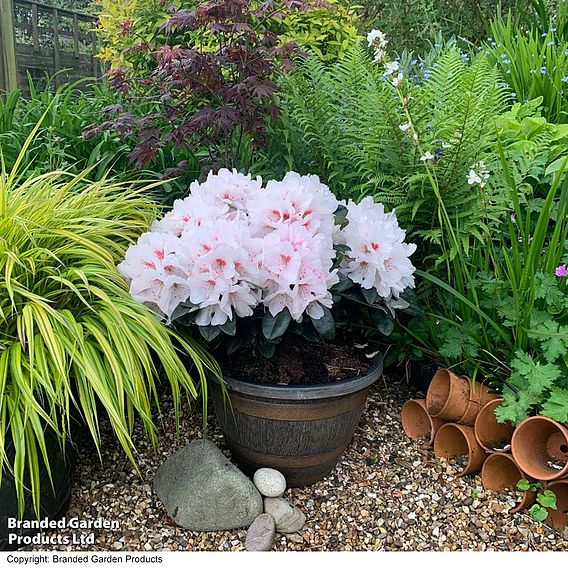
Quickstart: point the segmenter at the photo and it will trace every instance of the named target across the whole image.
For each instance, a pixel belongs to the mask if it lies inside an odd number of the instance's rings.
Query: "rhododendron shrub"
[[[274,353],[274,346],[288,329],[310,336],[316,331],[327,338],[333,338],[338,313],[344,320],[348,311],[336,309],[343,300],[364,309],[379,329],[387,333],[391,330],[395,309],[407,309],[409,305],[403,295],[414,286],[414,268],[409,258],[417,247],[404,242],[405,232],[398,225],[394,211],[389,213],[369,197],[360,203],[340,202],[315,174],[303,176],[291,171],[280,181],[271,180],[264,187],[261,180],[222,168],[217,174],[210,173],[204,183],[194,182],[187,197],[174,203],[173,208],[133,245],[118,268],[129,281],[132,296],[152,308],[169,324],[175,322],[197,325],[205,339],[212,340],[222,333],[230,338],[230,351],[245,343],[255,343],[266,356]]]

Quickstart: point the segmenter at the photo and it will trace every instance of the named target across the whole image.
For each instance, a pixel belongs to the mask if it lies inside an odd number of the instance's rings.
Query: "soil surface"
[[[278,535],[274,548],[279,551],[352,551],[356,550],[395,551],[451,551],[464,550],[477,551],[568,550],[568,534],[558,533],[545,523],[534,522],[527,510],[512,514],[508,511],[516,505],[516,495],[484,490],[479,474],[457,478],[458,467],[435,457],[427,441],[412,441],[405,436],[400,423],[400,413],[403,402],[409,398],[421,398],[424,394],[411,391],[404,381],[382,376],[373,386],[367,405],[352,442],[336,467],[327,478],[309,487],[288,489],[284,496],[306,514],[306,526],[300,534]],[[135,471],[101,417],[102,443],[100,460],[93,444],[85,444],[82,450],[68,516],[86,520],[102,518],[119,521],[119,529],[101,529],[96,532],[95,544],[37,545],[33,550],[118,551],[239,551],[244,550],[246,529],[201,533],[185,530],[173,524],[151,487],[157,467],[169,456],[203,434],[201,411],[184,404],[178,436],[171,398],[165,395],[161,397],[164,430],[160,429],[159,446],[154,450],[138,424],[134,436],[140,474]],[[231,456],[212,413],[208,419],[207,436]],[[50,532],[52,536],[71,536],[78,531],[68,528]]]
[[[268,359],[253,351],[242,350],[231,356],[220,356],[220,363],[226,377],[269,385],[312,385],[329,383],[361,375],[367,372],[372,364],[371,359],[366,357],[366,351],[350,345],[339,345],[323,341],[306,343],[304,339],[292,336],[287,342],[279,345],[274,356]]]

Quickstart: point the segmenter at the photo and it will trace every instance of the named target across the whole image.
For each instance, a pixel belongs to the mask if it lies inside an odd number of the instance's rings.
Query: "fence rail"
[[[95,57],[97,50],[97,38],[94,29],[97,17],[65,9],[57,8],[29,0],[0,0],[0,91],[7,91],[19,88],[26,92],[28,88],[28,73],[36,83],[44,81],[49,75],[55,85],[67,82],[73,82],[85,77],[99,77],[101,73],[100,61]]]

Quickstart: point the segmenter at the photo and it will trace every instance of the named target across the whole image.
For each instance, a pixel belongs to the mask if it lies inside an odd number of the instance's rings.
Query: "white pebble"
[[[284,476],[277,470],[269,468],[261,468],[255,472],[253,479],[254,484],[258,490],[263,496],[275,498],[283,495],[286,489],[286,481]]]

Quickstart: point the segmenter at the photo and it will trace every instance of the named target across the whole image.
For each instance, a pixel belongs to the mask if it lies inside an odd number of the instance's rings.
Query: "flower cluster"
[[[341,270],[353,281],[365,289],[375,288],[388,305],[397,301],[406,287],[414,288],[414,268],[409,259],[416,249],[416,245],[404,243],[405,233],[399,226],[394,212],[386,213],[382,204],[375,203],[371,197],[366,197],[358,205],[350,201],[347,205],[347,217],[348,223],[340,233],[341,242],[347,245],[349,249],[341,265]]]
[[[367,36],[368,46],[374,50],[374,62],[379,63],[384,66],[383,78],[390,80],[393,86],[397,89],[401,87],[404,80],[403,74],[401,71],[399,62],[390,60],[387,53],[386,48],[388,41],[385,33],[377,29],[372,29]]]
[[[341,230],[333,215],[341,204],[316,175],[301,176],[291,171],[281,181],[269,181],[264,188],[261,180],[222,168],[217,175],[210,174],[205,182],[191,184],[189,197],[175,202],[173,208],[133,245],[118,268],[129,281],[132,296],[157,310],[170,320],[176,308],[182,304],[195,314],[195,321],[199,326],[222,325],[235,317],[251,316],[256,306],[264,306],[274,317],[287,308],[294,321],[301,321],[305,313],[313,319],[320,319],[333,302],[330,289],[339,281],[338,270],[366,289],[375,288],[390,307],[405,307],[398,297],[405,288],[414,285],[413,267],[408,258],[417,247],[403,243],[405,234],[398,226],[394,213],[385,214],[383,206],[367,198],[357,205],[351,202],[346,204],[348,224]],[[347,245],[348,250],[339,269],[333,267],[337,254],[333,244]]]

